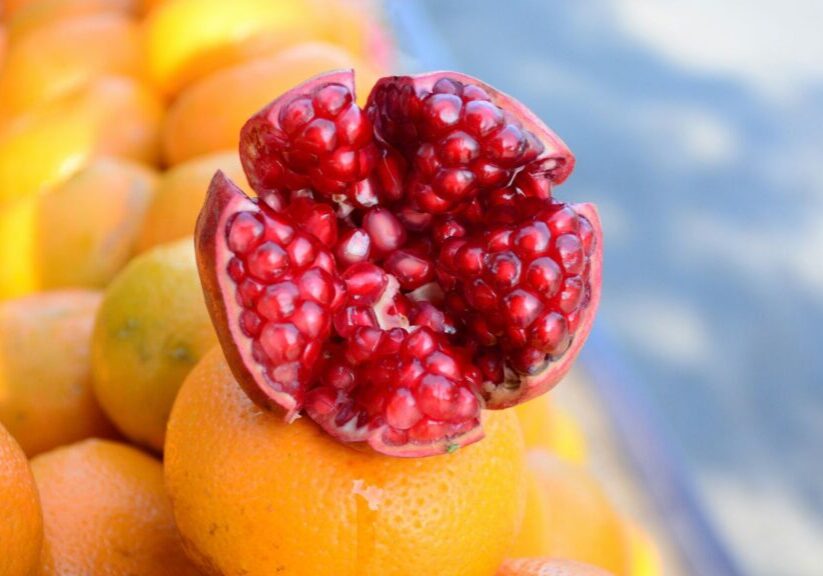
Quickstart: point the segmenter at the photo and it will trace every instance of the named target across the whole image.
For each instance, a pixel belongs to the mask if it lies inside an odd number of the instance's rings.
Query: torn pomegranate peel
[[[345,442],[366,442],[376,451],[395,456],[424,456],[449,452],[482,438],[481,410],[507,408],[548,391],[567,373],[591,329],[600,294],[602,237],[597,211],[592,204],[566,204],[553,197],[553,188],[569,176],[575,159],[562,141],[519,102],[471,77],[450,72],[384,78],[376,83],[364,108],[355,104],[353,72],[339,71],[315,77],[273,101],[249,120],[241,132],[240,158],[257,198],[251,199],[220,172],[213,179],[194,235],[205,297],[226,357],[243,389],[260,405],[284,409],[289,420],[303,411],[331,435]]]

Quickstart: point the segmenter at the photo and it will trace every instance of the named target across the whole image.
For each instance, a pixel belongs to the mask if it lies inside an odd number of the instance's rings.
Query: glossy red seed
[[[480,100],[476,100],[467,103],[465,106],[463,125],[466,129],[478,138],[483,138],[495,131],[503,125],[504,119],[502,112],[498,107],[490,102]]]
[[[277,280],[289,268],[289,261],[287,252],[279,245],[269,241],[264,243],[258,247],[248,256],[247,265],[249,273],[258,280],[265,283]]]
[[[394,428],[402,430],[407,430],[416,424],[423,417],[417,406],[417,402],[411,392],[405,388],[399,388],[391,394],[386,404],[385,415],[387,423]]]
[[[367,212],[363,219],[362,227],[370,237],[372,247],[379,252],[385,253],[393,251],[399,248],[405,243],[407,236],[407,232],[398,218],[391,212],[384,208],[373,208]]]
[[[459,122],[462,108],[462,101],[458,96],[451,94],[432,94],[425,100],[422,112],[427,131],[433,135],[437,135],[456,125]]]
[[[290,281],[286,281],[271,285],[266,287],[258,301],[256,308],[259,313],[265,318],[272,321],[279,321],[291,315],[294,311],[300,294],[296,285]]]
[[[503,302],[507,312],[509,322],[517,327],[524,328],[530,325],[537,317],[543,308],[542,302],[535,294],[523,289],[516,289],[506,295]]]
[[[555,261],[548,257],[542,257],[534,260],[530,263],[526,271],[525,278],[526,283],[544,298],[548,299],[554,296],[560,288],[562,277],[562,272],[559,266]]]
[[[480,153],[480,145],[474,138],[465,132],[461,131],[456,131],[451,133],[442,140],[440,142],[437,147],[439,156],[443,163],[449,166],[455,166],[466,165],[478,157]]]
[[[434,265],[428,260],[403,250],[399,250],[394,252],[385,260],[384,265],[386,272],[395,276],[403,289],[408,290],[413,290],[432,280],[434,276]]]
[[[457,386],[448,378],[438,374],[426,374],[421,380],[415,395],[420,410],[426,415],[437,420],[450,420],[454,415],[454,403],[457,393]]]
[[[312,101],[315,110],[318,115],[328,118],[332,118],[336,116],[347,106],[352,103],[352,96],[348,88],[339,84],[333,83],[325,86],[316,91],[313,96]]]
[[[271,363],[276,365],[286,362],[291,362],[298,359],[305,343],[305,341],[296,326],[290,323],[267,323],[263,328],[259,339],[260,345]]]
[[[569,338],[568,323],[565,317],[556,312],[549,312],[536,320],[529,328],[528,332],[529,344],[534,347],[546,353],[554,355],[565,351],[569,344]]]
[[[513,242],[519,253],[529,257],[532,257],[543,254],[548,250],[551,237],[551,233],[548,227],[544,222],[535,221],[517,229],[513,236]]]
[[[249,212],[239,212],[232,220],[230,224],[227,239],[229,249],[238,254],[245,254],[256,247],[259,243],[263,236],[264,230],[263,224],[259,221],[255,215]]]
[[[281,127],[287,135],[292,136],[294,135],[314,118],[314,111],[312,103],[310,99],[305,97],[297,98],[287,105],[282,108],[279,113],[279,122]]]

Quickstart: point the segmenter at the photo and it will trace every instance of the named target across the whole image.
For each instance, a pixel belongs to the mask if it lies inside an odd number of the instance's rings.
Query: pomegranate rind
[[[374,95],[378,93],[383,86],[410,79],[416,88],[430,91],[439,79],[448,78],[469,85],[475,85],[484,89],[491,97],[494,104],[511,113],[542,142],[545,148],[537,160],[544,162],[554,160],[557,166],[548,173],[550,181],[555,185],[562,184],[573,171],[575,164],[575,157],[563,140],[529,109],[514,97],[491,86],[472,76],[452,71],[436,71],[417,75],[385,77],[379,80],[372,89],[366,106],[367,110],[374,105]]]
[[[594,251],[590,258],[590,269],[588,281],[590,288],[590,299],[581,314],[580,322],[569,348],[560,359],[550,362],[542,372],[532,375],[520,376],[519,386],[510,389],[505,386],[492,387],[486,391],[486,407],[490,409],[505,409],[530,400],[547,392],[557,385],[569,371],[583,347],[591,331],[596,315],[600,300],[602,277],[603,236],[601,223],[596,206],[590,202],[570,205],[579,215],[584,217],[591,223],[594,233]]]
[[[250,350],[244,353],[237,343],[250,340],[240,329],[238,319],[243,309],[235,300],[234,293],[236,287],[226,272],[231,253],[226,244],[225,233],[228,222],[232,215],[242,211],[256,211],[259,207],[222,172],[218,170],[210,183],[205,202],[198,219],[195,232],[195,243],[197,263],[206,303],[222,349],[235,377],[248,396],[258,405],[286,410],[286,420],[293,420],[300,408],[292,395],[272,388],[259,370],[249,368],[256,365]]]

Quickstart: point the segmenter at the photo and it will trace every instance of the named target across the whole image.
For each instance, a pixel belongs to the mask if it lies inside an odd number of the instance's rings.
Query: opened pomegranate
[[[241,132],[240,158],[257,198],[249,198],[220,172],[214,177],[196,229],[197,254],[207,303],[226,355],[242,387],[260,405],[284,409],[289,420],[303,411],[327,432],[344,442],[366,442],[379,452],[401,456],[426,456],[450,451],[482,438],[481,410],[506,408],[548,391],[566,374],[588,335],[599,300],[602,243],[599,219],[592,204],[566,204],[553,197],[553,187],[568,178],[575,158],[558,137],[520,103],[473,78],[450,72],[380,79],[362,109],[356,104],[352,72],[340,71],[317,76],[276,99],[250,119]]]

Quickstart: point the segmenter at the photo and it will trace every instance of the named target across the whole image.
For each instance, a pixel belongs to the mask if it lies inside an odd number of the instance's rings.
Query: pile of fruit
[[[575,159],[560,139],[519,102],[472,77],[450,72],[388,77],[392,44],[367,3],[339,0],[4,0],[0,18],[0,575],[240,575],[655,576],[661,573],[657,553],[646,533],[616,510],[586,465],[585,441],[577,421],[544,394],[566,376],[591,327],[599,299],[602,240],[594,206],[564,203],[553,193],[572,171]]]

